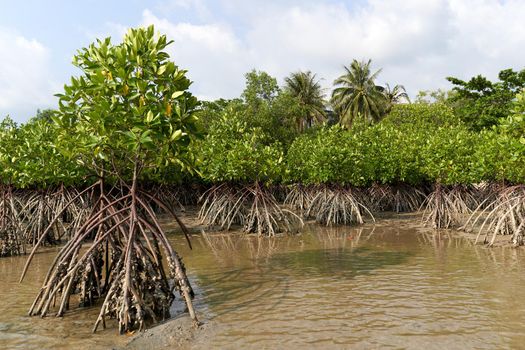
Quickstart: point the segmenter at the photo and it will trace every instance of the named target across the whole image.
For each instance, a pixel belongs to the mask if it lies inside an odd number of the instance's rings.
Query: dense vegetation
[[[120,333],[137,328],[144,329],[146,322],[167,317],[176,289],[180,292],[192,318],[197,321],[191,302],[192,292],[181,260],[169,243],[154,213],[159,208],[170,209],[142,185],[168,169],[179,172],[191,170],[187,147],[197,132],[195,110],[198,101],[187,91],[190,84],[183,71],[174,64],[164,50],[168,43],[165,36],[156,36],[153,27],[130,30],[121,44],[113,45],[109,39],[98,41],[79,51],[73,62],[84,73],[64,86],[64,93],[59,94],[59,108],[47,117],[36,118],[19,128],[7,119],[3,124],[1,145],[2,173],[2,254],[11,255],[19,253],[18,245],[33,245],[29,264],[36,248],[45,243],[52,244],[67,235],[67,241],[54,261],[30,310],[30,315],[46,316],[57,303],[56,315],[61,316],[69,307],[73,295],[77,294],[81,305],[92,305],[99,299],[101,308],[94,330],[109,317],[118,319]],[[80,249],[87,241],[92,241],[88,249]],[[14,190],[24,190],[14,195]]]
[[[70,307],[72,295],[79,295],[80,305],[91,305],[100,300],[101,310],[94,329],[108,317],[117,318],[121,332],[144,327],[146,323],[166,317],[177,289],[196,322],[191,302],[192,293],[181,259],[171,247],[156,215],[167,211],[186,230],[174,212],[185,204],[200,204],[199,217],[205,224],[226,230],[237,225],[247,232],[268,235],[297,231],[307,218],[323,224],[360,224],[381,211],[422,211],[423,222],[436,228],[460,227],[477,230],[489,243],[489,234],[510,234],[515,245],[523,244],[525,221],[525,72],[501,71],[497,84],[479,76],[467,82],[452,77],[453,92],[424,92],[411,104],[402,85],[376,85],[380,71],[373,72],[370,62],[353,61],[335,81],[329,100],[314,72],[292,72],[281,87],[267,72],[253,71],[246,73],[246,87],[238,99],[199,102],[188,90],[190,83],[185,72],[168,59],[166,36],[157,36],[151,28],[130,30],[122,43],[115,45],[107,38],[79,51],[73,62],[83,74],[73,78],[60,95],[57,110],[40,111],[28,122],[19,126],[7,117],[0,123],[0,256],[18,255],[32,249],[26,270],[37,247],[65,242],[47,275],[30,313],[45,316],[59,303],[55,313],[60,316]],[[80,249],[89,241],[88,249]]]

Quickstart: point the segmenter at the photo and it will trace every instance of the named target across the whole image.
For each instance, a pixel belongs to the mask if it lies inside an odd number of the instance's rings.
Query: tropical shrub
[[[237,113],[234,109],[230,108],[224,112],[221,119],[213,124],[205,138],[196,144],[194,149],[199,158],[199,171],[203,179],[211,183],[230,182],[248,183],[258,181],[269,183],[280,181],[283,171],[283,151],[280,144],[273,142],[272,138],[259,127],[249,127],[242,114]]]
[[[192,291],[181,260],[170,244],[156,217],[152,202],[165,209],[166,205],[140,187],[140,180],[146,178],[146,169],[160,168],[177,163],[183,170],[191,170],[191,165],[186,158],[189,144],[197,130],[194,112],[197,101],[188,90],[190,82],[185,73],[171,61],[165,49],[169,43],[164,35],[155,35],[154,27],[145,28],[131,29],[120,44],[113,45],[109,39],[100,40],[79,51],[73,60],[83,75],[71,78],[71,84],[64,86],[64,93],[59,95],[59,109],[54,119],[58,126],[57,145],[62,146],[62,151],[98,180],[87,188],[93,190],[94,201],[91,213],[72,235],[53,263],[30,311],[31,315],[45,316],[57,300],[57,315],[61,316],[71,304],[72,294],[79,294],[80,305],[92,305],[97,299],[101,300],[101,309],[94,330],[108,317],[117,318],[120,332],[136,329],[144,329],[148,320],[157,320],[166,317],[174,298],[173,289],[179,290],[193,320],[197,321],[191,301]],[[94,239],[89,248],[81,251],[80,247],[89,238]]]
[[[422,103],[414,103],[410,104],[401,104],[395,105],[387,116],[382,121],[383,124],[391,124],[404,131],[414,130],[423,131],[430,129],[434,129],[439,127],[454,126],[461,124],[460,119],[454,114],[452,109],[446,105],[441,103],[426,104]]]
[[[420,150],[423,161],[422,168],[423,173],[429,181],[438,182],[444,185],[465,184],[471,184],[480,182],[481,178],[477,177],[474,169],[476,165],[475,148],[479,145],[480,139],[479,135],[460,127],[452,127],[450,128],[441,128],[434,130],[433,134],[428,137],[426,142]]]

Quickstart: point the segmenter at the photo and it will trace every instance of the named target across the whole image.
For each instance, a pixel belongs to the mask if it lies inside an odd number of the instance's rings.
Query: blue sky
[[[243,74],[253,68],[267,71],[281,81],[290,71],[311,70],[319,76],[328,93],[333,80],[352,59],[372,59],[375,67],[383,69],[377,83],[404,84],[412,97],[421,89],[450,88],[444,77],[451,75],[466,78],[479,73],[495,78],[498,71],[506,68],[523,69],[525,53],[524,1],[478,0],[371,0],[351,1],[335,0],[325,1],[303,0],[268,1],[258,0],[162,0],[148,1],[94,0],[74,1],[0,0],[0,117],[9,114],[20,123],[34,115],[37,108],[53,107],[57,104],[53,94],[61,91],[63,84],[79,72],[70,64],[74,52],[99,37],[111,36],[117,42],[128,27],[152,24],[175,41],[169,50],[175,62],[181,67],[189,70],[189,76],[194,81],[193,92],[202,99],[239,96],[244,84]]]

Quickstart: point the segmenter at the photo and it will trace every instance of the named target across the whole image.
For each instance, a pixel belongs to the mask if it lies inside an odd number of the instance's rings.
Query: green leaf
[[[183,134],[182,130],[178,129],[179,130],[175,130],[172,134],[170,140],[172,141],[176,141],[180,139],[183,135]]]
[[[147,123],[151,123],[153,121],[154,117],[154,115],[152,111],[151,110],[149,111],[148,112],[146,116],[146,121]]]
[[[173,93],[171,97],[173,99],[175,99],[179,97],[184,94],[185,91],[177,91]]]
[[[167,66],[168,65],[162,65],[162,67],[161,65],[157,71],[157,75],[161,76],[162,75],[163,75],[166,70]]]

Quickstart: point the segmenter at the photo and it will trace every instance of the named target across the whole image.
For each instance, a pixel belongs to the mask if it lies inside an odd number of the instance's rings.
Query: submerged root
[[[493,245],[498,235],[510,235],[513,245],[518,246],[524,244],[525,228],[525,185],[516,185],[500,190],[495,199],[486,204],[487,200],[479,205],[477,209],[470,216],[463,228],[467,230],[477,230],[476,244],[480,239],[482,235],[484,237],[483,242]]]
[[[445,229],[450,227],[455,223],[457,223],[457,213],[451,202],[447,196],[444,188],[438,184],[433,192],[428,195],[423,205],[425,209],[423,213],[423,224],[426,226],[430,225],[435,229]]]
[[[225,183],[220,185],[214,186],[204,193],[199,200],[202,204],[198,216],[202,223],[212,226],[217,226],[221,229],[229,230],[232,225],[243,225],[246,213],[245,202],[247,199],[247,191]]]
[[[290,207],[299,213],[304,216],[307,212],[311,204],[312,198],[312,189],[301,184],[296,185],[292,185],[289,190],[287,195],[284,200],[284,204]]]
[[[404,184],[394,185],[387,185],[373,184],[369,191],[370,199],[373,209],[379,211],[393,211],[398,213],[403,212],[412,212],[416,211],[420,208],[426,197],[423,191],[415,187]]]
[[[286,209],[281,208],[272,193],[266,188],[257,183],[247,188],[249,197],[247,202],[250,203],[250,207],[246,214],[244,222],[244,232],[255,233],[261,235],[274,236],[278,233],[283,232],[293,232],[296,227],[303,225],[302,219],[294,213]]]
[[[90,214],[57,255],[29,312],[30,315],[39,315],[43,317],[53,312],[58,316],[62,316],[70,306],[73,294],[79,296],[80,306],[92,305],[96,300],[103,300],[99,316],[93,330],[96,331],[100,324],[104,326],[106,317],[117,318],[120,333],[137,329],[144,330],[147,321],[156,322],[168,316],[170,306],[175,297],[172,291],[176,290],[182,295],[192,319],[197,322],[191,300],[193,293],[180,258],[172,248],[156,217],[152,207],[149,203],[153,201],[160,206],[166,206],[150,195],[139,191],[134,186],[112,192],[106,192],[101,182],[99,194]],[[23,278],[38,245],[42,243],[43,235],[34,248],[24,269]],[[94,236],[92,244],[86,249],[81,248],[91,236]],[[45,230],[44,236],[53,225],[52,221]],[[167,263],[167,272],[165,268],[164,259]]]
[[[342,224],[363,224],[366,216],[370,217],[374,222],[375,220],[371,212],[363,203],[358,190],[352,188],[336,187],[331,187],[324,185],[316,189],[317,193],[313,196],[309,207],[306,213],[307,217],[314,217],[317,222],[325,225]]]
[[[477,205],[476,191],[473,187],[460,185],[447,188],[440,184],[437,184],[433,192],[428,195],[422,206],[425,207],[422,221],[424,225],[433,227],[435,229],[447,229],[453,227],[457,227],[461,225],[466,215],[470,214]]]
[[[15,256],[25,254],[25,246],[21,240],[22,235],[15,198],[11,186],[0,186],[0,257],[11,256]]]
[[[293,232],[296,227],[303,225],[302,219],[291,211],[281,207],[270,190],[266,187],[257,182],[254,185],[239,187],[223,184],[213,187],[206,192],[201,199],[203,203],[199,215],[202,222],[212,226],[217,226],[221,229],[230,229],[232,225],[241,225],[244,232],[264,235],[273,236],[281,232]]]

